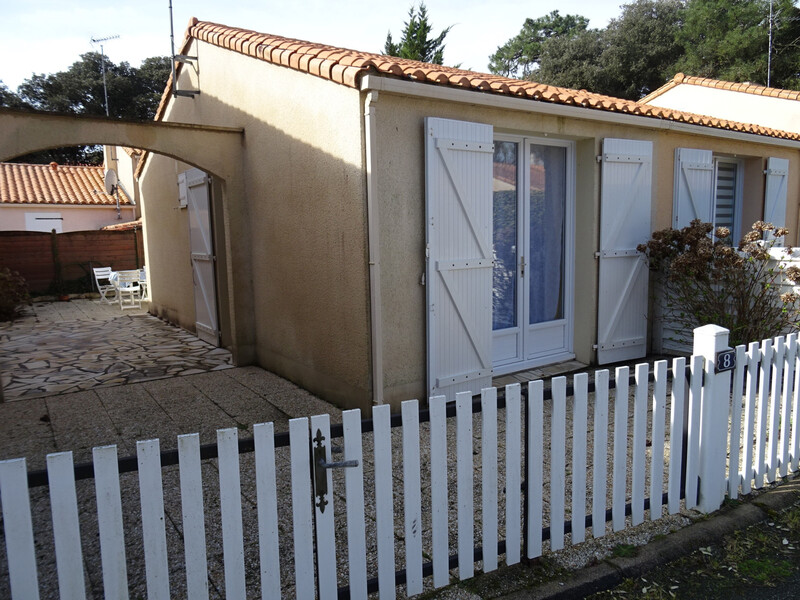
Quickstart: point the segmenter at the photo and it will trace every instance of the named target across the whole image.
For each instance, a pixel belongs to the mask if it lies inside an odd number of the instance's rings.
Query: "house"
[[[48,232],[54,230],[58,233],[99,229],[105,226],[138,218],[136,206],[129,195],[120,187],[118,195],[107,194],[104,185],[104,168],[99,166],[76,166],[60,165],[53,162],[48,165],[13,163],[0,163],[0,231],[31,231]]]
[[[763,126],[796,133],[800,133],[800,91],[773,88],[747,83],[739,83],[687,76],[682,73],[677,73],[672,80],[643,98],[640,102],[670,109],[693,112],[733,121],[756,123]]]
[[[797,242],[800,134],[572,90],[301,41],[192,19],[181,49],[175,82],[171,78],[156,117],[160,121],[243,128],[243,199],[226,194],[226,181],[168,157],[148,153],[138,164],[153,312],[232,349],[239,364],[256,363],[342,406],[354,407],[482,389],[497,375],[571,359],[602,365],[644,356],[649,344],[648,271],[635,247],[657,229],[683,224],[700,215],[741,229],[766,215],[790,228],[789,242]],[[715,160],[736,164],[736,188],[723,195],[723,170],[712,171]]]

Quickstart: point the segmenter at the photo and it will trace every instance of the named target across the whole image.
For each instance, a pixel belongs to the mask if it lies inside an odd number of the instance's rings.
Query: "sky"
[[[92,0],[0,0],[0,78],[12,91],[33,74],[47,74],[65,70],[84,53],[101,48],[90,40],[120,36],[102,43],[104,53],[115,63],[126,61],[136,68],[148,56],[170,55],[170,33],[169,0],[122,0],[107,2]],[[282,36],[369,52],[381,52],[390,29],[395,41],[399,40],[412,1],[350,0],[172,0],[176,51],[182,40],[190,17]],[[534,0],[526,2],[505,0],[426,0],[430,20],[437,35],[447,25],[453,26],[446,39],[444,63],[487,73],[488,57],[501,45],[519,33],[525,19],[543,16],[557,9],[562,14],[580,14],[590,19],[590,27],[602,28],[619,15],[621,0]]]

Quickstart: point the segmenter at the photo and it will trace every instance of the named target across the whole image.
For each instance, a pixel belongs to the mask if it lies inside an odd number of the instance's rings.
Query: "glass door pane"
[[[567,192],[567,149],[562,146],[530,145],[529,232],[528,284],[529,288],[529,325],[537,324],[564,318],[565,244],[565,223]]]
[[[517,326],[517,272],[518,200],[518,144],[514,142],[495,141],[493,179],[493,242],[494,256],[493,285],[493,330],[500,330]]]

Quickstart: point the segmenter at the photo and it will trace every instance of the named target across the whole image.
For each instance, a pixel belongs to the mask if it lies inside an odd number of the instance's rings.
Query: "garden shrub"
[[[0,321],[9,321],[16,317],[22,306],[30,303],[30,299],[27,284],[24,278],[16,271],[11,271],[7,266],[0,270]]]
[[[661,289],[657,299],[661,304],[664,320],[685,340],[691,340],[694,327],[714,323],[729,330],[731,347],[798,330],[800,324],[799,297],[793,291],[781,292],[784,282],[800,283],[800,269],[776,258],[770,251],[788,231],[758,220],[736,246],[730,245],[730,230],[718,227],[712,234],[713,225],[696,220],[680,230],[669,228],[654,232],[651,240],[637,248],[644,253],[651,269],[656,272]],[[793,248],[780,248],[788,258]]]

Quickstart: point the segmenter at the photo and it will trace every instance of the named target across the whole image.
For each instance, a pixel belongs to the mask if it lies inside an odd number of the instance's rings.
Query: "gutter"
[[[473,90],[459,89],[368,74],[362,78],[360,88],[362,92],[377,91],[427,99],[437,100],[530,113],[535,113],[616,124],[720,138],[796,149],[800,149],[800,141],[791,140],[685,123],[641,115],[635,115],[582,107],[572,106],[479,92]]]
[[[376,197],[375,171],[378,163],[377,158],[376,113],[379,93],[375,91],[368,91],[365,100],[364,127],[366,170],[366,192],[368,227],[368,253],[370,297],[372,368],[373,403],[379,405],[384,403],[382,304],[382,297],[380,273],[380,230],[379,207]]]

